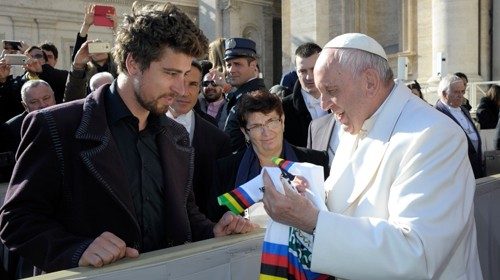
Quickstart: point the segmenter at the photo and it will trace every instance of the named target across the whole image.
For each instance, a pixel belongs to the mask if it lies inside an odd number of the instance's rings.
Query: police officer
[[[236,151],[244,148],[245,144],[244,136],[240,129],[236,115],[237,109],[237,103],[240,97],[248,92],[262,89],[266,89],[263,78],[259,78],[258,60],[258,56],[256,52],[256,45],[254,41],[244,38],[230,38],[225,41],[225,49],[224,58],[227,70],[227,77],[228,83],[232,85],[236,89],[227,96],[229,115],[224,130],[230,137],[232,150]]]

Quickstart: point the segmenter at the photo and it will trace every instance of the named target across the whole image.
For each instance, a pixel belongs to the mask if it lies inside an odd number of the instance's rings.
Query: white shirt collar
[[[325,115],[329,113],[325,111],[321,108],[320,98],[317,99],[309,93],[303,89],[301,87],[301,93],[303,97],[306,106],[310,114],[312,119],[316,119],[317,118]]]
[[[182,114],[176,117],[175,118],[169,109],[166,114],[169,117],[174,120],[178,123],[185,127],[185,128],[189,134],[190,142],[192,142],[194,131],[194,114],[193,110],[191,110],[187,113],[186,114]]]

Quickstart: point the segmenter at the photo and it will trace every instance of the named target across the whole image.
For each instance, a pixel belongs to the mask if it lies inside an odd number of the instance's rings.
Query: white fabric
[[[467,155],[467,143],[464,133],[453,121],[412,94],[403,83],[399,83],[387,99],[373,123],[373,128],[366,131],[367,135],[360,140],[356,150],[351,154],[353,143],[358,137],[352,135],[342,136],[336,155],[332,163],[331,173],[324,186],[328,190],[327,203],[328,211],[320,211],[316,228],[311,270],[350,279],[482,279],[478,257],[473,207],[475,180]]]
[[[320,99],[318,99],[302,89],[301,88],[301,93],[303,97],[306,107],[310,114],[313,120],[320,117],[328,114],[328,112],[323,110],[321,107],[320,103]]]
[[[338,36],[333,39],[326,44],[324,48],[346,48],[357,49],[372,53],[381,57],[387,60],[387,56],[382,46],[376,41],[372,38],[364,34],[358,33],[347,33]]]
[[[174,117],[170,110],[168,111],[167,111],[166,115],[174,120],[178,123],[185,127],[185,128],[189,134],[190,142],[191,144],[193,139],[194,134],[195,122],[194,114],[193,110],[191,110],[187,113],[186,114],[182,114],[176,117]]]
[[[472,141],[476,141],[478,140],[478,136],[475,131],[474,128],[474,124],[469,121],[467,117],[464,113],[460,108],[455,108],[445,104],[445,105],[449,110],[455,119],[457,119],[460,125],[468,135],[470,140]],[[477,151],[477,146],[476,149]]]

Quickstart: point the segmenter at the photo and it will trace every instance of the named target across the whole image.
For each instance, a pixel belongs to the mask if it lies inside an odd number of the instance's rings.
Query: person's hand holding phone
[[[84,19],[81,27],[79,32],[81,37],[86,37],[89,29],[92,24],[93,26],[94,20],[94,9],[95,5],[94,4],[91,4],[84,6]]]
[[[85,68],[86,63],[91,60],[91,56],[88,49],[88,44],[91,43],[95,42],[97,40],[91,40],[93,41],[88,41],[84,42],[76,54],[73,63],[73,69],[77,70],[81,70]]]
[[[5,59],[1,58],[3,59],[0,59],[0,82],[5,82],[7,78],[10,74],[11,66],[6,63]]]
[[[32,74],[37,74],[42,72],[43,71],[42,67],[42,63],[37,59],[31,58],[28,53],[28,55],[26,55],[30,58],[27,62],[23,67],[24,69]]]
[[[83,24],[88,27],[90,27],[94,22],[94,9],[95,5],[94,4],[90,4],[85,6],[84,15],[84,19]]]

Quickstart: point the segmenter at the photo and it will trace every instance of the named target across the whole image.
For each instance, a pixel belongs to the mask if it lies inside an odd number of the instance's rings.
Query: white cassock
[[[328,190],[327,205],[329,211],[320,211],[315,235],[311,270],[350,279],[482,279],[477,249],[473,202],[475,187],[474,176],[467,156],[467,143],[463,130],[449,118],[412,94],[403,83],[397,83],[384,103],[372,117],[364,123],[362,131],[357,135],[344,134],[333,161],[330,176],[324,184]]]

